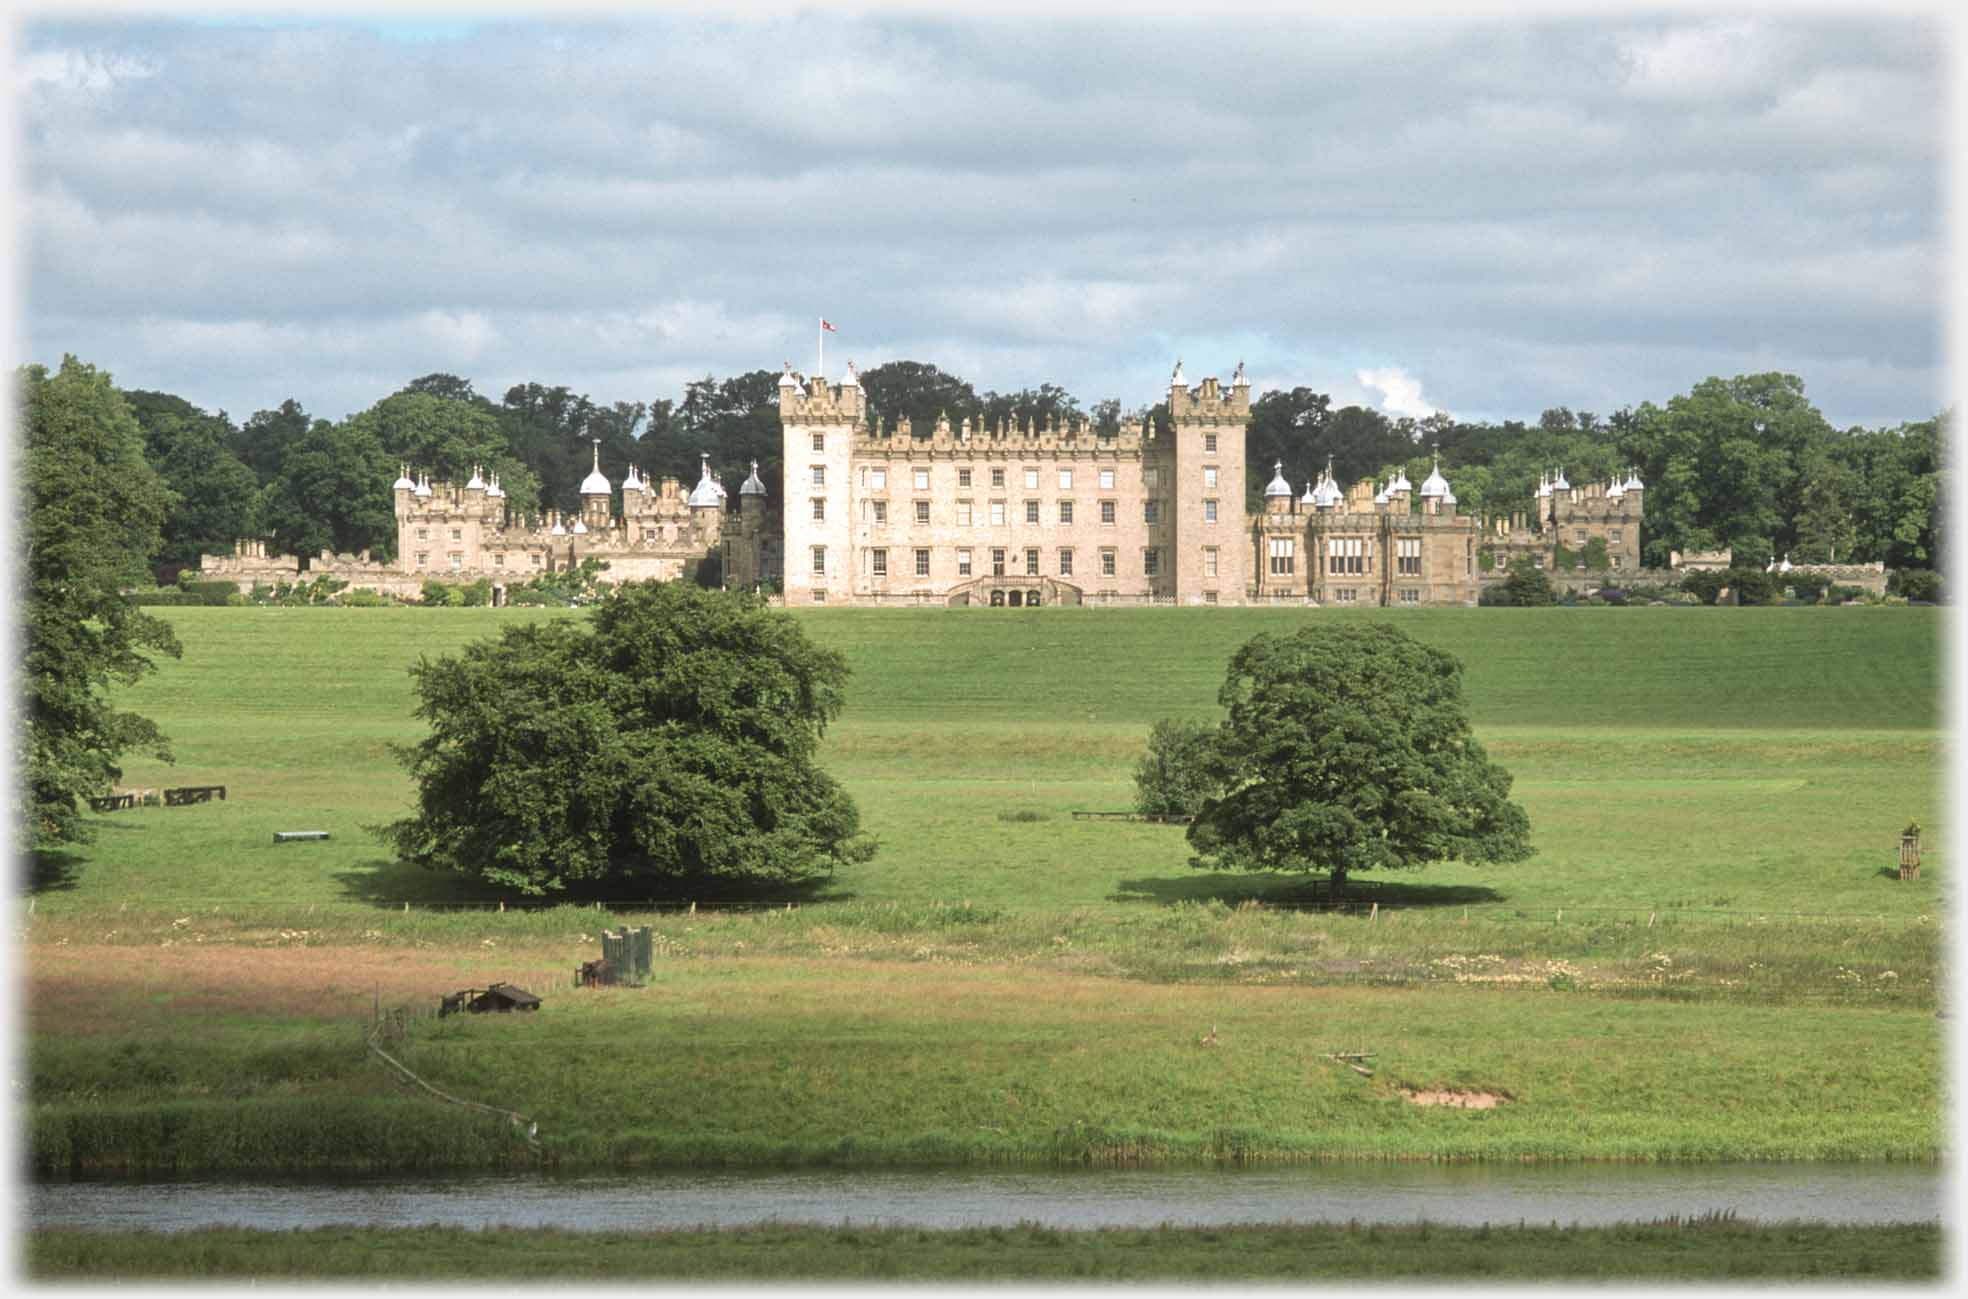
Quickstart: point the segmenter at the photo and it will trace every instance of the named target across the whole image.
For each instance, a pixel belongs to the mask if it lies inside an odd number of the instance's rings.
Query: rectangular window
[[[1073,472],[1071,468],[1059,468],[1057,472],[1058,486],[1060,490],[1071,490],[1073,485]]]
[[[921,492],[929,490],[930,482],[930,476],[928,468],[914,468],[913,473],[914,490]]]
[[[825,465],[811,465],[811,481],[813,486],[825,486]]]
[[[532,565],[537,567],[543,565],[543,555],[534,552],[531,556]],[[419,561],[420,566],[423,563],[421,555]]]
[[[1039,470],[1028,466],[1024,471],[1024,485],[1027,490],[1037,490],[1039,485]]]
[[[1204,601],[1206,605],[1214,605],[1218,603],[1218,593],[1215,591],[1208,591],[1204,593]]]
[[[915,522],[919,525],[927,525],[930,521],[930,502],[926,500],[916,500],[914,504],[914,514]]]
[[[1217,450],[1217,435],[1212,433],[1204,435],[1204,449],[1206,453],[1215,453]]]
[[[1005,470],[1001,467],[994,467],[991,471],[991,486],[994,488],[1001,488],[1005,486]]]
[[[1102,525],[1111,526],[1116,523],[1116,502],[1111,500],[1102,500],[1100,504],[1100,521]]]
[[[1397,575],[1408,576],[1420,576],[1422,560],[1421,555],[1422,539],[1417,537],[1396,538],[1396,547]]]
[[[871,502],[873,521],[874,525],[883,526],[887,521],[887,502],[883,500],[876,500]]]
[[[495,567],[504,568],[506,557],[504,553],[496,553],[493,558]]]
[[[1114,577],[1117,573],[1117,551],[1110,548],[1100,550],[1100,572],[1102,577]]]
[[[870,474],[871,480],[870,485],[872,490],[883,491],[886,487],[886,467],[871,468]]]
[[[1575,533],[1576,539],[1579,543],[1585,543],[1588,539],[1588,532],[1584,529],[1577,529]]]
[[[452,528],[450,531],[450,539],[455,542],[462,540],[462,531],[458,528]]]
[[[968,577],[972,575],[972,551],[967,548],[960,548],[957,552],[957,569],[959,577]]]
[[[1366,572],[1364,540],[1359,538],[1330,538],[1327,543],[1326,570],[1328,574],[1356,575]]]
[[[418,552],[416,556],[416,564],[418,568],[426,567],[428,563],[428,552]]]
[[[1295,572],[1295,538],[1270,538],[1267,542],[1269,574],[1273,576],[1292,576]]]
[[[1152,490],[1159,486],[1159,468],[1152,466],[1148,466],[1143,469],[1143,482],[1145,487]]]
[[[1062,548],[1059,553],[1059,575],[1063,577],[1069,577],[1073,575],[1073,551],[1069,548]]]
[[[1352,588],[1341,588],[1333,592],[1335,600],[1342,603],[1352,603],[1357,601],[1357,591]]]
[[[972,523],[972,503],[968,501],[959,501],[956,506],[956,524],[961,527],[969,527]]]
[[[826,603],[826,590],[815,590],[812,594],[812,602],[815,604],[822,604]]]
[[[919,578],[926,578],[930,576],[930,550],[923,548],[919,548],[914,551],[915,571],[915,576]]]
[[[825,434],[820,432],[814,432],[811,438],[811,448],[813,452],[818,453],[824,452]]]
[[[1025,553],[1025,576],[1039,576],[1040,553],[1037,548],[1026,548]]]
[[[1399,598],[1402,603],[1409,604],[1418,604],[1420,599],[1420,591],[1412,588],[1402,588],[1399,592]]]
[[[429,528],[419,528],[417,531],[417,540],[429,540]]]
[[[657,529],[649,527],[645,527],[641,529],[642,540],[647,541],[651,541],[655,539]]]
[[[1153,578],[1159,576],[1159,550],[1155,548],[1148,548],[1143,550],[1143,571],[1144,577]]]
[[[812,517],[814,521],[825,521],[826,513],[826,498],[812,498]]]
[[[1622,532],[1618,529],[1609,530],[1609,541],[1612,543],[1619,543],[1622,538]]]
[[[1099,470],[1098,479],[1100,488],[1104,490],[1110,490],[1114,487],[1115,479],[1115,471],[1111,468],[1103,468]]]
[[[816,575],[823,575],[826,571],[826,548],[822,546],[816,546],[811,548],[812,560],[812,572]]]
[[[1206,524],[1215,524],[1218,520],[1218,501],[1214,499],[1206,499],[1204,503],[1204,520]]]
[[[1622,556],[1614,555],[1609,556],[1610,564],[1613,569],[1620,569],[1622,566]]]
[[[876,578],[885,578],[887,574],[887,554],[886,549],[876,548],[869,552],[872,575]]]
[[[958,469],[958,487],[967,489],[972,486],[972,470],[966,467]]]
[[[1006,576],[1006,552],[1004,548],[993,548],[991,552],[992,558],[992,575],[996,577]]]
[[[992,501],[990,505],[990,521],[993,526],[1003,526],[1006,522],[1006,503],[1002,501]]]
[[[1144,522],[1149,525],[1158,525],[1160,521],[1160,502],[1154,499],[1144,500]]]
[[[1208,578],[1215,578],[1218,574],[1218,547],[1211,546],[1203,548],[1203,575]]]
[[[1037,525],[1040,521],[1040,502],[1036,500],[1025,500],[1025,523]]]
[[[1058,502],[1059,520],[1060,525],[1071,525],[1073,521],[1073,511],[1074,503],[1069,499]]]
[[[1218,485],[1218,466],[1204,466],[1204,487],[1214,490]]]

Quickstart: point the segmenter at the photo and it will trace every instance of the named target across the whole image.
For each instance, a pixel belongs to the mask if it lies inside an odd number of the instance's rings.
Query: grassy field
[[[1039,1224],[937,1231],[897,1228],[771,1226],[738,1230],[628,1233],[499,1228],[379,1230],[332,1226],[284,1233],[227,1228],[181,1233],[51,1231],[34,1233],[23,1241],[23,1272],[35,1280],[530,1278],[534,1279],[983,1281],[1428,1279],[1741,1281],[1863,1279],[1871,1282],[1936,1280],[1941,1274],[1940,1226],[1830,1227],[1819,1224],[1760,1225],[1706,1218],[1605,1228],[1516,1226],[1479,1227],[1318,1225],[1058,1231]]]
[[[364,1056],[358,1035],[374,1004],[430,1007],[440,992],[506,977],[550,996],[537,1017],[415,1023],[400,1053],[438,1086],[538,1117],[550,1157],[573,1162],[963,1161],[1376,1158],[1932,1158],[1940,1152],[1940,916],[1949,863],[1934,609],[1600,609],[1411,611],[1399,624],[1462,657],[1477,733],[1516,777],[1539,855],[1507,869],[1444,868],[1358,881],[1380,911],[1297,911],[1307,880],[1193,871],[1179,829],[1072,820],[1073,809],[1125,808],[1149,722],[1162,715],[1210,716],[1226,658],[1243,639],[1337,611],[801,612],[808,633],[848,655],[855,679],[823,758],[857,798],[882,852],[783,909],[747,914],[437,909],[488,896],[386,861],[363,828],[401,814],[408,787],[387,746],[417,738],[406,665],[543,611],[170,609],[186,654],[127,695],[174,738],[179,764],[131,763],[126,784],[226,783],[226,803],[100,816],[97,844],[34,864],[26,953],[34,1155],[43,1167],[237,1168],[313,1164],[369,1106],[412,1106]],[[653,988],[571,993],[565,984],[604,924],[654,923],[661,955]],[[438,1135],[352,1144],[350,1163],[508,1162],[520,1153],[501,1135],[452,1118]],[[1902,884],[1891,866],[1907,819],[1926,827],[1922,881]],[[1403,1090],[1484,1090],[1502,1102],[1483,1111],[1414,1105]],[[229,1137],[274,1102],[286,1106],[289,1141]],[[1360,1047],[1377,1053],[1369,1080],[1322,1057]],[[284,829],[328,829],[329,843],[272,845]]]

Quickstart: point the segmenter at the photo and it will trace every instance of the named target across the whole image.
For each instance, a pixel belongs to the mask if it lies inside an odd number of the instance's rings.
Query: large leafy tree
[[[282,452],[280,474],[261,490],[261,522],[273,535],[276,550],[308,557],[325,550],[347,554],[369,549],[379,558],[394,555],[397,536],[391,485],[399,471],[399,460],[382,447],[372,426],[352,420],[334,424],[319,419]]]
[[[968,417],[975,425],[983,404],[970,383],[931,364],[899,359],[870,369],[858,376],[870,408],[884,429],[893,429],[901,418],[909,419],[914,436],[931,437],[938,415],[946,415],[954,428]]]
[[[1235,653],[1218,700],[1228,712],[1215,740],[1224,792],[1207,800],[1187,833],[1203,867],[1329,872],[1336,891],[1353,872],[1415,867],[1436,861],[1511,862],[1531,855],[1528,817],[1508,796],[1511,776],[1488,758],[1472,733],[1461,698],[1461,664],[1453,655],[1417,642],[1389,624],[1314,624],[1290,636],[1258,635]]]
[[[170,494],[144,459],[142,434],[110,376],[69,356],[52,377],[43,366],[27,367],[18,376],[24,443],[24,563],[19,578],[25,637],[22,679],[24,723],[17,740],[25,788],[18,836],[32,847],[86,839],[79,801],[105,793],[120,775],[119,756],[132,749],[169,757],[165,739],[149,719],[111,707],[104,694],[112,683],[131,683],[151,669],[155,652],[177,656],[181,649],[169,625],[133,607],[120,592],[123,587],[148,581],[148,565],[159,547]]]
[[[172,394],[139,390],[124,394],[144,437],[147,459],[173,495],[164,526],[160,560],[166,564],[196,564],[201,554],[226,552],[235,539],[257,535],[259,528],[259,483],[252,469],[235,454],[240,436],[222,412],[216,417]]]
[[[864,855],[854,802],[814,761],[824,727],[841,709],[847,670],[841,655],[811,644],[794,620],[747,595],[705,591],[687,584],[646,582],[617,586],[591,611],[587,629],[567,620],[505,629],[500,639],[472,643],[459,656],[422,661],[411,670],[430,736],[402,754],[419,790],[417,811],[384,831],[404,859],[535,895],[574,891],[636,897],[678,880],[789,884],[808,880],[844,858]]]

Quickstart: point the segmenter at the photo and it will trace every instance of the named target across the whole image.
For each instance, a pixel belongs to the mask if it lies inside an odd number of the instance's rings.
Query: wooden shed
[[[522,1011],[534,1011],[541,1005],[541,999],[522,988],[503,982],[497,982],[484,989],[465,989],[442,998],[439,1013],[440,1017],[462,1010],[474,1013]]]

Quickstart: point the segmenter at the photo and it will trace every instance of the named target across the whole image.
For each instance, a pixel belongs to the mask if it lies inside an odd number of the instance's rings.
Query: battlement
[[[814,376],[803,389],[795,383],[782,383],[780,390],[780,414],[783,423],[842,423],[857,424],[866,420],[866,395],[857,384],[829,385],[823,376]]]
[[[966,417],[953,429],[947,417],[940,418],[929,438],[915,437],[911,422],[904,416],[886,433],[864,428],[856,431],[853,444],[854,453],[904,458],[947,458],[964,457],[997,458],[1042,457],[1054,459],[1090,456],[1137,457],[1157,450],[1151,427],[1123,428],[1109,437],[1096,434],[1090,421],[1082,418],[1062,423],[1054,419],[1041,426],[1029,419],[1022,426],[1011,420],[973,427]]]
[[[1229,388],[1224,388],[1216,377],[1208,376],[1200,380],[1192,392],[1180,380],[1179,375],[1171,384],[1169,403],[1171,419],[1178,425],[1189,423],[1219,423],[1248,420],[1250,413],[1250,399],[1248,383],[1242,382],[1242,367],[1240,363],[1237,378]]]

